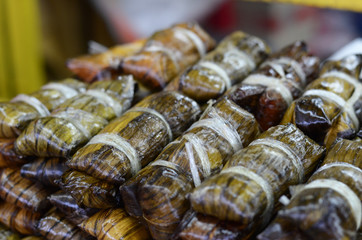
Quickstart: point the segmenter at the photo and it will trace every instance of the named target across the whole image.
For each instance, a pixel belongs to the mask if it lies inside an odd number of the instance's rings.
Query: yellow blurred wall
[[[39,8],[39,4],[38,0],[0,0],[0,101],[8,100],[19,93],[29,93],[38,90],[45,81],[45,76],[42,59],[41,48],[41,37]]]

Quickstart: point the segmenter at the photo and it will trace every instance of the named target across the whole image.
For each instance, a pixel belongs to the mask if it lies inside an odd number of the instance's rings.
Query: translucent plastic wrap
[[[362,118],[362,84],[357,80],[361,73],[362,63],[362,55],[351,55],[339,61],[327,61],[321,69],[320,77],[307,86],[306,91],[302,97],[294,101],[284,116],[282,123],[292,122],[306,134],[319,143],[328,147],[339,137],[350,139],[358,132]]]
[[[222,94],[233,85],[242,80],[254,70],[267,56],[270,52],[269,46],[262,40],[258,38],[239,31],[237,31],[229,35],[220,42],[216,49],[210,52],[202,58],[199,62],[186,70],[169,84],[166,89],[177,90],[197,101],[205,101],[219,97]]]
[[[252,113],[255,116],[261,127],[264,130],[279,123],[282,119],[284,114],[291,102],[302,94],[306,84],[315,77],[318,72],[319,63],[319,59],[307,52],[307,45],[303,42],[297,42],[286,47],[280,51],[271,55],[260,67],[256,72],[248,77],[241,83],[230,89],[228,96],[241,107]]]
[[[54,190],[47,189],[38,183],[33,182],[20,176],[20,171],[16,169],[11,169],[7,168],[1,170],[0,181],[0,197],[7,202],[28,210],[36,212],[41,212],[45,211],[49,208],[50,204],[47,198]]]
[[[15,143],[15,148],[19,154],[46,157],[69,157],[92,137],[107,125],[109,121],[119,116],[130,107],[134,94],[134,82],[132,76],[122,76],[117,80],[96,82],[90,85],[86,92],[69,99],[59,106],[52,112],[51,116],[40,118],[32,122],[28,126],[17,139]]]
[[[44,117],[49,115],[51,111],[66,100],[85,90],[86,85],[85,84],[74,79],[66,79],[57,83],[51,83],[42,87],[42,89],[29,95],[21,94],[17,96],[9,102],[4,102],[0,103],[0,138],[16,138],[30,122],[39,117]]]
[[[0,139],[0,168],[12,167],[17,167],[22,165],[28,162],[33,160],[33,157],[20,155],[16,153],[14,147],[14,143],[15,139]]]
[[[144,226],[138,222],[135,218],[128,216],[124,210],[120,209],[110,208],[112,209],[101,210],[97,213],[79,225],[81,229],[95,237],[99,240],[115,239],[130,240],[136,239],[143,240],[151,239],[148,232]]]
[[[146,98],[133,107],[119,118],[115,120],[107,126],[97,135],[91,139],[87,145],[77,151],[67,163],[70,168],[74,169],[65,173],[62,178],[62,187],[74,197],[81,206],[97,208],[107,208],[115,205],[116,201],[115,196],[119,185],[132,176],[156,157],[160,152],[173,138],[178,136],[184,131],[196,120],[200,113],[200,109],[196,102],[189,98],[181,94],[174,92],[161,92],[152,95]]]
[[[228,161],[222,171],[218,174],[204,181],[201,185],[194,189],[190,197],[191,206],[196,212],[215,217],[223,221],[228,221],[238,223],[240,237],[247,238],[266,224],[270,219],[274,210],[275,205],[280,197],[287,192],[289,186],[302,182],[306,176],[310,176],[324,152],[324,148],[320,146],[310,139],[292,124],[273,127],[263,133],[247,147],[235,153]]]
[[[121,62],[120,68],[124,73],[131,74],[143,84],[151,89],[158,90],[165,87],[167,83],[179,74],[184,69],[195,62],[215,46],[215,42],[197,23],[184,23],[180,24],[177,24],[169,28],[157,32],[147,39],[145,46],[139,52],[132,56],[124,58]]]
[[[92,240],[96,238],[94,238],[83,231],[75,225],[65,219],[64,215],[60,212],[52,208],[43,218],[41,218],[37,227],[38,233],[48,240]]]
[[[342,239],[357,239],[357,231],[361,226],[361,222],[362,208],[361,204],[362,196],[362,143],[348,140],[340,140],[330,149],[321,167],[313,175],[305,185],[300,185],[294,188],[294,192],[289,204],[284,209],[279,211],[276,219],[257,237],[262,240],[277,239],[283,240],[292,239],[314,240],[325,239],[333,240]]]
[[[68,168],[66,165],[66,159],[60,158],[39,158],[32,162],[23,165],[20,170],[21,176],[25,178],[29,179],[35,182],[37,181],[46,186],[58,186],[54,181],[59,179],[62,175]]]
[[[144,45],[145,41],[143,40],[139,40],[134,42],[126,44],[119,45],[111,48],[103,52],[99,53],[81,56],[67,60],[67,67],[76,75],[86,82],[91,82],[98,78],[101,75],[108,74],[108,72],[117,72],[117,69],[122,58],[132,55],[139,51]]]
[[[82,208],[78,206],[74,198],[69,194],[62,191],[59,191],[55,193],[48,197],[49,200],[53,206],[57,207],[58,210],[64,214],[66,218],[74,224],[77,225],[94,214],[96,213],[97,209],[87,208]]]

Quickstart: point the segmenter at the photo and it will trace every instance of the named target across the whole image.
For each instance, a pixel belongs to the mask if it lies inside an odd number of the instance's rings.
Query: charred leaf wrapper
[[[197,23],[183,23],[181,24],[177,24],[169,28],[157,32],[147,39],[144,47],[137,54],[122,59],[120,66],[121,73],[131,74],[143,84],[149,88],[155,90],[159,90],[165,87],[168,82],[169,82],[188,66],[193,64],[197,61],[210,50],[214,48],[215,42]]]
[[[134,82],[132,76],[121,76],[117,81],[107,81],[95,82],[88,87],[87,91],[74,97],[69,99],[57,107],[50,116],[39,118],[30,123],[29,125],[16,140],[15,144],[15,148],[18,154],[45,157],[61,157],[66,158],[71,156],[78,149],[87,142],[96,134],[107,125],[109,121],[119,116],[130,107],[134,94]]]
[[[210,99],[214,99],[220,96],[233,85],[242,80],[253,71],[270,54],[270,47],[262,40],[254,36],[238,31],[224,38],[218,45],[216,49],[207,54],[196,64],[188,68],[182,73],[178,77],[174,78],[166,88],[170,90],[177,90],[199,102],[205,102]]]
[[[294,194],[290,202],[283,210],[279,211],[276,219],[257,237],[262,240],[275,239],[329,239],[333,240],[342,239],[357,239],[357,231],[361,225],[361,219],[362,209],[361,205],[362,195],[362,143],[360,142],[342,139],[336,142],[329,151],[321,167],[312,175],[307,184],[294,187]]]
[[[200,111],[198,104],[191,99],[179,93],[165,91],[147,97],[132,108],[119,118],[115,120],[108,125],[85,146],[77,151],[67,163],[72,170],[65,172],[62,178],[61,185],[63,189],[71,194],[77,201],[80,206],[95,208],[109,208],[117,205],[117,195],[119,185],[137,173],[143,167],[155,158],[161,151],[173,138],[178,136],[184,131],[198,118]]]
[[[49,116],[51,111],[55,109],[59,104],[83,91],[87,85],[74,79],[66,79],[57,83],[50,83],[42,87],[42,89],[29,95],[21,94],[12,99],[10,102],[4,102],[0,103],[0,138],[16,138],[24,129],[29,123],[39,117]]]
[[[194,187],[199,185],[204,179],[219,172],[228,157],[241,148],[247,146],[258,134],[258,125],[253,116],[235,103],[235,93],[231,91],[223,98],[216,102],[214,106],[207,109],[199,121],[179,139],[168,145],[156,160],[161,160],[151,164],[121,187],[121,192],[127,212],[131,215],[145,220],[154,238],[161,239],[168,239],[179,223],[185,213],[189,208],[188,195]],[[305,56],[305,46],[300,43],[296,43],[281,51],[287,56]],[[275,59],[271,59],[269,64],[286,73],[291,72],[296,83],[300,81],[294,68],[287,64],[278,65],[280,56]],[[284,79],[269,78],[278,86],[282,85]],[[310,64],[305,73],[313,74],[315,68],[314,64]],[[318,60],[308,54],[307,58],[313,63]],[[275,119],[273,111],[268,117]],[[264,79],[268,77],[259,74],[259,78]],[[293,78],[289,77],[287,83],[292,82]],[[275,126],[278,121],[272,122]]]
[[[339,61],[327,61],[322,68],[320,77],[307,86],[306,91],[302,97],[293,102],[287,111],[281,123],[292,122],[306,134],[319,143],[330,147],[337,138],[343,138],[352,139],[359,130],[362,119],[362,84],[358,79],[361,73],[362,63],[362,55],[350,55]]]
[[[35,158],[33,157],[20,155],[16,153],[14,147],[14,143],[15,139],[6,139],[2,138],[4,139],[0,139],[0,168],[5,168],[9,167],[12,168],[16,168],[26,163],[30,162]]]
[[[247,239],[251,237],[270,221],[278,199],[287,192],[289,186],[302,182],[306,176],[310,176],[324,152],[324,148],[315,143],[292,124],[275,126],[263,133],[247,147],[235,153],[228,161],[220,173],[206,180],[192,192],[190,198],[192,210],[210,217],[200,219],[204,222],[196,222],[197,215],[192,215],[192,219],[184,219],[180,226],[184,226],[176,231],[175,238],[186,239],[194,235],[208,235],[212,232],[219,232],[219,239],[228,238],[234,239],[238,238]],[[225,231],[218,229],[222,227],[229,223],[231,231]]]

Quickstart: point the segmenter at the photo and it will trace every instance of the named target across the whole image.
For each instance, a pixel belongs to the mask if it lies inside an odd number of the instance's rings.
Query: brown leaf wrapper
[[[96,82],[90,85],[85,93],[76,96],[66,101],[55,109],[50,116],[38,119],[30,123],[26,129],[18,138],[15,143],[16,151],[20,154],[44,157],[69,157],[92,137],[108,124],[108,122],[118,116],[130,107],[134,94],[134,82],[132,76],[122,76],[117,80]]]
[[[35,183],[25,178],[21,177],[20,170],[16,169],[11,169],[7,168],[1,170],[0,181],[0,197],[7,202],[15,205],[22,208],[35,212],[44,212],[49,208],[50,204],[47,198],[54,190],[50,189],[47,189],[39,183]]]
[[[20,155],[16,153],[14,147],[14,143],[15,139],[0,139],[0,168],[8,168],[6,167],[14,168],[18,167],[28,162],[33,160],[33,157]]]
[[[113,47],[106,51],[101,53],[80,56],[75,58],[69,59],[67,62],[67,66],[69,70],[86,82],[91,82],[96,80],[97,76],[101,75],[108,71],[113,71],[117,72],[118,65],[123,58],[134,54],[140,50],[145,44],[145,40],[139,40],[134,42],[120,45]]]
[[[33,162],[25,164],[21,167],[20,172],[22,177],[29,179],[35,182],[37,181],[46,186],[58,186],[54,181],[59,179],[62,175],[68,168],[65,164],[66,160],[61,158],[39,158]]]
[[[125,58],[121,61],[120,66],[121,71],[127,74],[131,74],[143,84],[149,88],[155,90],[159,90],[165,87],[167,83],[179,74],[184,69],[188,66],[195,63],[203,54],[215,47],[215,42],[197,23],[183,23],[174,25],[170,28],[159,31],[150,36],[144,46],[137,54]]]
[[[257,237],[262,240],[275,239],[329,239],[333,240],[342,239],[358,239],[357,234],[358,227],[361,223],[356,221],[356,216],[361,214],[355,209],[351,205],[353,197],[357,199],[357,204],[361,204],[362,196],[362,143],[348,140],[340,140],[335,143],[328,153],[320,169],[316,171],[309,180],[307,185],[294,187],[295,192],[289,204],[283,209],[279,211],[276,219]],[[347,186],[352,194],[345,190]]]
[[[14,231],[18,232],[25,235],[31,235],[36,233],[36,226],[38,222],[41,217],[41,214],[37,213],[24,209],[18,207],[12,204],[4,202],[0,202],[0,222],[6,226]]]
[[[78,206],[74,198],[69,194],[62,191],[59,191],[47,197],[53,206],[57,207],[58,210],[64,214],[66,218],[74,224],[77,225],[91,216],[97,212],[97,209],[87,208],[82,208]]]
[[[240,229],[243,229],[243,235],[245,239],[253,233],[258,231],[269,221],[278,199],[287,192],[289,186],[303,182],[304,178],[310,176],[324,152],[324,148],[320,146],[310,139],[292,124],[275,126],[263,133],[247,147],[235,153],[228,161],[220,174],[214,176],[206,180],[191,193],[190,197],[191,205],[194,210],[200,213],[215,217],[221,220],[226,221],[237,222]]]
[[[79,93],[85,90],[86,85],[85,84],[74,79],[65,79],[65,80],[43,86],[42,89],[29,95],[20,94],[9,102],[4,102],[0,103],[0,138],[16,138],[25,128],[29,123],[37,118],[46,116],[61,103]]]
[[[0,239],[7,240],[20,240],[21,238],[19,234],[14,232],[13,232],[6,227],[2,224],[0,224]]]
[[[216,98],[220,96],[229,88],[236,83],[241,81],[255,69],[267,56],[270,52],[269,46],[261,39],[251,35],[238,31],[237,31],[224,38],[219,44],[216,49],[210,52],[206,55],[196,64],[188,68],[168,85],[166,89],[177,90],[199,102],[204,102],[210,99]]]
[[[108,208],[113,206],[117,202],[114,197],[118,191],[118,186],[155,158],[172,138],[178,136],[184,131],[196,120],[200,113],[200,109],[196,102],[189,98],[175,92],[161,92],[147,97],[132,108],[121,117],[115,120],[106,127],[85,146],[75,153],[73,157],[67,162],[68,166],[75,170],[66,172],[63,176],[61,186],[75,198],[80,205],[95,208]]]
[[[101,210],[88,219],[83,222],[79,225],[81,229],[100,240],[113,239],[133,240],[136,239],[143,240],[152,239],[149,234],[145,227],[141,224],[134,218],[127,215],[125,211],[121,209],[112,208],[110,209]]]
[[[286,110],[288,109],[290,103],[301,95],[306,84],[317,74],[319,65],[319,59],[307,52],[307,45],[303,42],[296,42],[271,55],[259,68],[256,72],[248,77],[241,83],[230,89],[227,94],[230,98],[240,106],[253,114],[256,118],[263,130],[280,123]]]
[[[94,238],[83,231],[75,225],[68,221],[62,213],[52,208],[43,218],[41,218],[37,227],[38,233],[48,240],[93,240]]]
[[[20,239],[22,240],[44,240],[44,238],[36,236],[28,236],[26,237]]]
[[[121,187],[121,191],[124,203],[127,211],[130,215],[138,217],[143,217],[148,225],[153,237],[159,239],[168,239],[180,221],[182,217],[189,208],[189,204],[186,198],[190,191],[194,188],[194,184],[198,184],[210,175],[215,174],[220,171],[225,160],[241,147],[246,146],[254,139],[259,132],[258,124],[252,115],[239,107],[229,99],[223,97],[222,99],[206,109],[202,117],[182,136],[167,146],[154,162],[145,168],[138,174]]]
[[[303,96],[292,103],[284,116],[282,123],[292,122],[306,134],[320,144],[330,147],[337,138],[344,138],[351,139],[358,131],[360,123],[362,120],[362,84],[358,80],[361,71],[362,63],[362,57],[359,55],[351,55],[339,61],[327,61],[321,69],[321,73],[319,78],[308,85]]]

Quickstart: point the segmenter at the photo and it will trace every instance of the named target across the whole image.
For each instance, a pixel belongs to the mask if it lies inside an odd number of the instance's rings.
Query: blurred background
[[[271,2],[230,0],[104,0],[0,0],[0,100],[8,100],[20,93],[29,93],[37,90],[47,81],[61,79],[72,75],[65,66],[67,59],[88,53],[88,43],[92,40],[104,46],[109,47],[149,36],[155,31],[166,28],[175,23],[185,21],[197,21],[214,37],[218,40],[235,30],[241,30],[260,37],[264,39],[276,50],[296,40],[305,40],[308,44],[313,53],[324,59],[340,48],[354,39],[362,36],[362,2],[347,0],[342,1],[314,0],[292,0],[288,2],[300,2],[318,5],[324,8],[301,5]]]

